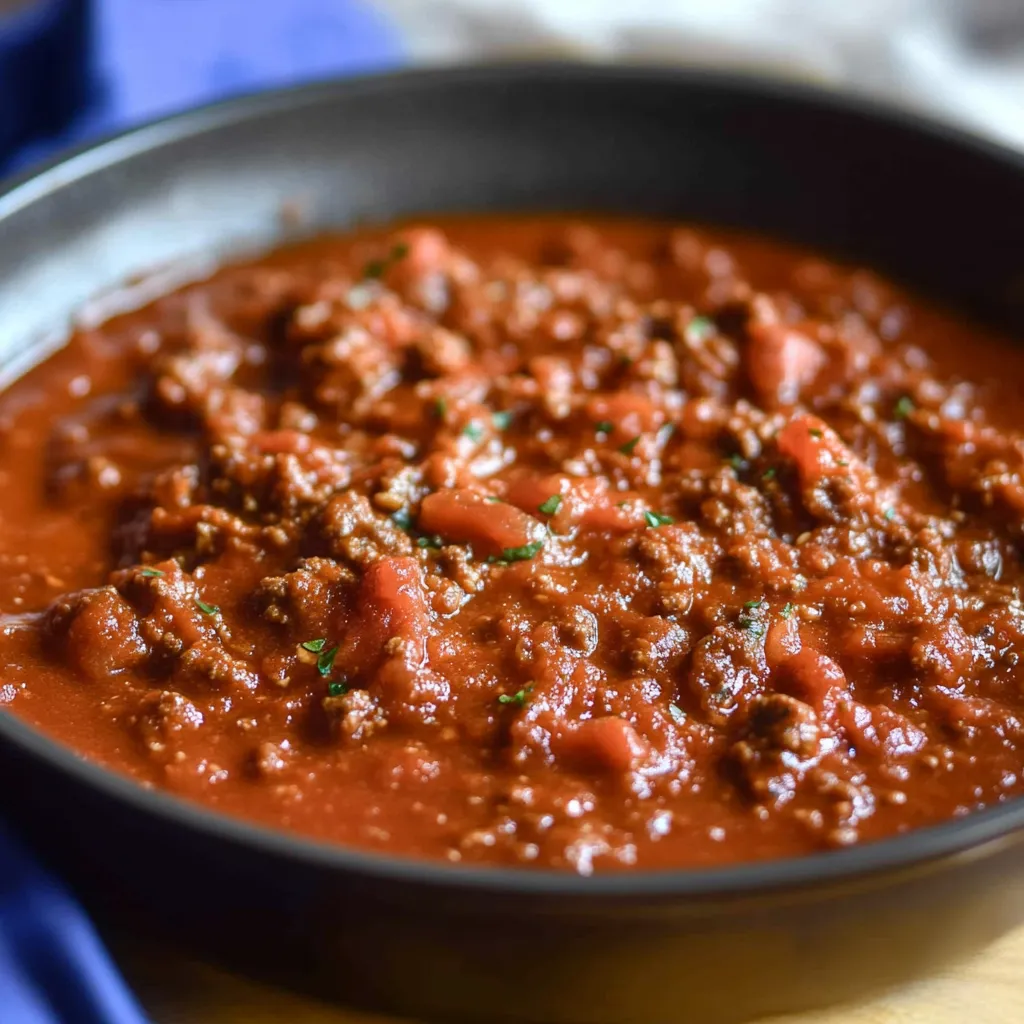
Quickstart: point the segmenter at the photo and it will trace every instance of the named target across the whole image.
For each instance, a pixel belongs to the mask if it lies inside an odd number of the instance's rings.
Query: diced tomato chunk
[[[505,502],[490,500],[480,491],[465,488],[441,491],[428,495],[420,505],[419,526],[424,532],[436,534],[448,541],[471,544],[485,555],[500,556],[504,551],[529,545],[542,537],[545,530],[540,522],[513,505]]]
[[[806,413],[795,417],[778,433],[777,442],[780,453],[794,461],[802,483],[806,486],[821,478],[836,475],[849,475],[856,457],[834,431],[822,419]]]
[[[769,627],[765,642],[765,657],[770,668],[775,668],[801,650],[801,641],[798,630],[798,622],[794,619],[779,618]]]
[[[613,425],[615,436],[633,437],[640,433],[653,432],[665,421],[664,413],[653,404],[645,395],[624,391],[609,395],[596,396],[587,402],[586,411],[593,423],[608,422]]]
[[[826,362],[825,354],[817,343],[799,331],[784,324],[755,321],[748,326],[748,345],[746,353],[746,367],[751,383],[761,400],[771,404],[777,403],[790,404],[798,399],[801,389],[812,382]]]
[[[561,499],[550,521],[556,529],[564,529],[576,525],[583,525],[597,530],[626,532],[643,524],[643,506],[638,502],[629,500],[630,494],[609,491],[607,483],[596,478],[554,475],[544,477],[524,476],[513,481],[508,492],[508,500],[513,504],[531,512],[540,510],[540,506],[555,496]]]
[[[558,746],[558,753],[576,767],[601,770],[621,774],[629,771],[648,756],[649,750],[648,745],[626,721],[619,717],[605,716],[584,721],[564,735]]]
[[[357,611],[343,648],[334,662],[340,671],[357,673],[372,670],[386,653],[386,644],[396,637],[406,645],[407,654],[415,654],[422,659],[430,632],[430,614],[422,568],[416,559],[409,557],[384,558],[368,567],[360,587]]]

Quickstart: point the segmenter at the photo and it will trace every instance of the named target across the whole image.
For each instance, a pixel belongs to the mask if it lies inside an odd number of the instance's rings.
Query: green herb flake
[[[505,503],[503,499],[496,495],[487,495],[484,500],[488,503]]]
[[[196,605],[202,613],[208,616],[213,616],[218,614],[220,610],[218,606],[205,603],[205,602],[196,597],[195,602]]]
[[[884,513],[884,518],[888,521],[892,521],[896,515],[896,511],[894,507],[890,507],[885,509]]]
[[[739,626],[756,638],[762,637],[766,633],[765,625],[760,621],[750,616],[741,616],[739,620]]]
[[[496,430],[503,431],[508,429],[512,422],[513,418],[513,413],[509,411],[499,411],[492,414],[491,419]]]
[[[385,257],[368,261],[363,267],[363,277],[367,279],[377,279],[383,276],[389,268],[407,256],[409,251],[408,244],[401,242],[394,245],[390,251]]]
[[[483,435],[483,431],[479,424],[474,421],[469,421],[462,430],[462,434],[474,442],[479,442]]]
[[[823,438],[823,431],[817,428],[809,428],[808,434],[813,438],[818,439]]]
[[[746,468],[746,463],[742,456],[737,453],[733,453],[728,457],[728,461],[732,469],[737,473],[741,472]]]
[[[695,344],[705,340],[713,334],[715,330],[715,324],[711,319],[705,316],[694,316],[687,325],[685,329],[685,338],[687,342]]]
[[[438,535],[426,535],[418,538],[416,542],[417,546],[424,549],[429,548],[434,549],[438,549],[444,546],[444,540]]]
[[[346,681],[342,680],[343,681],[333,681],[328,684],[327,689],[328,695],[331,697],[336,697],[341,696],[348,692],[348,685]]]
[[[410,530],[412,526],[412,516],[409,510],[403,508],[392,514],[391,519],[394,524],[404,531]]]
[[[769,481],[775,479],[777,474],[777,470],[773,466],[765,471],[762,475],[761,479],[764,481]]]
[[[905,419],[915,411],[915,405],[912,399],[908,396],[904,394],[895,404],[893,411],[894,417],[900,420]]]
[[[787,620],[791,618],[795,609],[793,603],[787,602],[781,610],[781,614],[782,618]]]
[[[559,509],[563,500],[561,495],[556,494],[550,497],[539,506],[539,511],[546,515],[555,515]]]
[[[764,635],[766,628],[764,621],[757,612],[765,603],[760,599],[746,602],[743,606],[744,611],[739,614],[738,625],[753,636],[760,637]]]
[[[641,435],[636,436],[619,447],[619,452],[626,455],[632,455],[636,447],[641,439]]]
[[[433,407],[434,414],[436,418],[443,421],[447,415],[448,407],[448,403],[446,397],[438,397],[435,401]]]
[[[680,725],[684,723],[686,718],[685,713],[679,706],[672,702],[669,706],[669,712],[670,716],[675,723]]]
[[[607,435],[612,433],[614,426],[612,422],[604,420],[606,421],[600,421],[594,425],[595,433]]]
[[[644,517],[648,528],[656,528],[665,525],[672,524],[675,520],[670,516],[649,510],[645,510]]]
[[[532,692],[533,686],[528,686],[523,688],[511,695],[503,693],[498,696],[497,700],[500,705],[513,705],[519,707],[525,706],[528,695]]]
[[[313,653],[320,653],[323,649],[326,643],[326,638],[316,638],[318,639],[309,640],[301,643],[300,646],[307,651]]]
[[[147,567],[141,570],[141,576],[148,578],[156,578],[164,576],[164,571],[153,568]]]
[[[335,659],[339,649],[337,644],[329,649],[321,651],[317,660],[317,670],[322,677],[329,677],[332,673]]]
[[[504,564],[512,562],[530,560],[541,550],[544,544],[544,540],[538,540],[531,543],[518,547],[504,549],[500,556],[489,556],[487,560],[491,563]]]

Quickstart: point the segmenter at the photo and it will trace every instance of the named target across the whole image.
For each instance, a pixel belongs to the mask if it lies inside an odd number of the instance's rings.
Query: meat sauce
[[[142,309],[75,332],[67,346],[0,397],[0,703],[91,760],[223,812],[335,842],[448,861],[597,870],[704,865],[805,853],[883,837],[1015,797],[1024,790],[1023,435],[1018,428],[1024,355],[1008,341],[930,307],[873,276],[765,240],[652,222],[482,218],[415,224],[304,243],[215,273]]]

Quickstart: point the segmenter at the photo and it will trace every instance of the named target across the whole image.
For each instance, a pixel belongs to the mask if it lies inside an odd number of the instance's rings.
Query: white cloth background
[[[568,55],[584,59],[644,60],[753,68],[851,88],[954,121],[1024,150],[1024,0],[377,0],[405,30],[413,59],[424,63],[508,56]]]

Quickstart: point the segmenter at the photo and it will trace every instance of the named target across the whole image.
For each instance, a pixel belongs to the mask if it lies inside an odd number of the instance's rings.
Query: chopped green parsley
[[[544,544],[544,540],[538,540],[519,547],[505,548],[499,556],[489,556],[487,560],[492,563],[503,564],[512,562],[532,559],[542,548]]]
[[[391,517],[392,521],[402,530],[407,531],[412,528],[412,516],[408,509],[403,508],[395,512]]]
[[[623,454],[632,455],[637,445],[641,439],[642,436],[638,435],[621,445],[618,450]]]
[[[143,577],[152,578],[161,577],[164,575],[164,571],[148,567],[141,570],[141,574]]]
[[[512,422],[513,418],[513,413],[509,411],[499,411],[492,414],[491,419],[495,428],[502,431],[508,429]]]
[[[905,419],[915,411],[915,405],[912,399],[908,396],[904,394],[895,404],[893,412],[896,419]]]
[[[547,515],[552,515],[556,514],[560,507],[563,499],[561,495],[556,494],[545,500],[539,507],[540,512]]]
[[[645,522],[649,528],[655,528],[673,523],[674,519],[670,516],[649,510],[645,510],[644,514]]]
[[[694,316],[687,325],[684,332],[686,341],[692,343],[698,343],[705,340],[713,334],[715,330],[714,322],[709,318],[705,316]]]
[[[363,267],[363,277],[367,279],[377,279],[383,276],[389,268],[407,256],[409,251],[408,245],[402,241],[393,246],[387,255],[383,258],[369,261]]]
[[[329,649],[321,651],[317,660],[317,670],[322,677],[329,677],[332,673],[335,659],[339,649],[337,644]]]
[[[220,610],[218,606],[205,603],[205,602],[198,598],[195,598],[195,604],[204,615],[212,616],[218,614]]]
[[[511,695],[503,693],[499,695],[497,699],[499,704],[506,705],[514,705],[520,707],[524,706],[528,696],[532,691],[533,686],[528,686],[523,688]]]
[[[739,616],[738,623],[740,627],[755,637],[760,637],[764,635],[766,631],[766,626],[761,618],[749,613],[761,606],[762,602],[749,602],[743,606],[747,611]]]
[[[299,645],[304,649],[312,653],[318,653],[322,651],[326,643],[326,638],[318,638],[312,640],[304,641]]]

